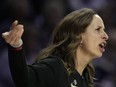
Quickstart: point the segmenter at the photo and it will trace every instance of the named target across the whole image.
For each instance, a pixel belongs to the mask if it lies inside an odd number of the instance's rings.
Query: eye
[[[98,31],[96,32],[99,32],[101,28],[98,28],[94,30]]]

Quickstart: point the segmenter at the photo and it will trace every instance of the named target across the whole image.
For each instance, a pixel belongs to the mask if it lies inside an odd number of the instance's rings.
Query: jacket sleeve
[[[56,79],[58,75],[59,70],[58,67],[59,67],[59,63],[58,61],[53,59],[53,58],[47,60],[47,59],[42,61],[39,63],[31,65],[27,65],[26,63],[24,50],[22,45],[22,48],[20,48],[16,49],[10,46],[8,48],[9,64],[12,77],[14,82],[16,86],[17,87],[57,87],[56,85],[57,79]]]
[[[23,46],[19,48],[14,48],[10,46],[8,46],[8,50],[9,64],[12,77],[16,86],[17,87],[32,87],[30,85],[35,83],[35,80],[33,79],[34,78],[34,74],[33,74],[33,78],[32,78],[30,77],[29,76],[30,73],[34,73],[33,71],[29,69],[26,63],[24,49],[23,51]],[[29,85],[30,81],[30,78],[34,81],[30,84]],[[34,85],[33,87],[35,87]]]

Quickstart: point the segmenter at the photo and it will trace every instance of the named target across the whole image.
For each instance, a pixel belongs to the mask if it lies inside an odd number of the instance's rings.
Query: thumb
[[[4,32],[3,34],[2,32],[2,37],[5,38],[9,35],[9,32]]]

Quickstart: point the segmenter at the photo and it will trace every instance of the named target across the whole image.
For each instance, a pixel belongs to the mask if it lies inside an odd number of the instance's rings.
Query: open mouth
[[[101,52],[104,52],[105,50],[106,42],[103,42],[99,44],[99,45]]]

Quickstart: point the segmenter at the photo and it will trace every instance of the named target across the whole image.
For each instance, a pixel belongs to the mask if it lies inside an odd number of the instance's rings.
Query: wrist
[[[18,43],[19,44],[11,45],[11,46],[15,48],[18,48],[22,46],[23,44],[23,42],[21,38]]]

